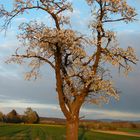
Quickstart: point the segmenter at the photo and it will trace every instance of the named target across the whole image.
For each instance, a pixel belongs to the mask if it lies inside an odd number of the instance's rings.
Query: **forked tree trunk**
[[[66,120],[66,140],[78,140],[78,133],[79,123],[79,119],[73,119],[71,120]]]
[[[57,53],[55,54],[56,66],[55,72],[56,74],[56,84],[59,100],[59,104],[61,109],[63,113],[66,118],[66,140],[78,140],[78,135],[79,119],[79,111],[81,104],[81,100],[80,98],[77,98],[77,99],[74,103],[73,102],[73,107],[71,106],[72,108],[70,109],[74,112],[70,112],[68,108],[66,106],[65,95],[63,91],[63,82],[61,74],[61,66],[62,60],[60,50],[61,49],[57,48]],[[80,103],[79,101],[78,99],[79,99],[80,99]]]

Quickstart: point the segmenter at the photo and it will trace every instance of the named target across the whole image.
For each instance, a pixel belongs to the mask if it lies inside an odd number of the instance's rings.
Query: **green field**
[[[38,124],[40,125],[26,125],[22,124],[14,125],[16,124],[9,125],[5,124],[7,125],[0,125],[0,140],[65,140],[65,128],[64,126],[54,125],[44,125]],[[79,138],[79,140],[140,140],[140,137],[125,136],[119,135],[108,134],[96,132],[86,131],[82,129],[80,129]]]
[[[117,129],[120,131],[132,133],[140,133],[140,130],[139,129],[135,129],[123,128],[119,128],[121,129]]]

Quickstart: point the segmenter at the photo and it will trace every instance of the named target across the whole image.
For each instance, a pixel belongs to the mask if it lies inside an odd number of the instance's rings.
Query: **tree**
[[[17,112],[14,110],[13,110],[7,114],[6,117],[6,122],[9,123],[20,123],[21,121],[21,119]]]
[[[4,116],[2,112],[0,112],[0,122],[3,122],[4,118]]]
[[[114,32],[106,28],[105,24],[115,22],[124,22],[128,23],[134,21],[136,14],[135,9],[128,5],[126,0],[86,0],[87,4],[92,8],[95,7],[97,8],[91,11],[94,16],[93,20],[90,25],[91,30],[93,33],[93,38],[87,37],[71,29],[65,28],[65,25],[69,23],[69,20],[63,13],[68,10],[72,11],[72,5],[66,0],[59,0],[61,1],[53,0],[15,0],[15,4],[12,11],[8,11],[1,5],[0,12],[0,17],[5,18],[4,22],[3,29],[7,29],[8,25],[11,23],[12,19],[28,10],[34,9],[43,11],[49,14],[52,18],[55,24],[50,27],[45,24],[32,21],[29,23],[23,23],[20,27],[21,33],[18,37],[23,45],[21,48],[18,47],[15,53],[8,62],[15,62],[22,65],[23,60],[30,60],[29,65],[31,71],[26,74],[26,79],[37,78],[41,65],[46,64],[50,65],[54,71],[56,78],[56,90],[58,94],[58,98],[60,107],[66,119],[67,136],[67,140],[78,140],[78,134],[79,114],[82,104],[86,101],[97,104],[104,102],[108,102],[111,97],[118,99],[119,95],[117,90],[111,81],[110,72],[106,69],[105,64],[110,63],[126,73],[131,72],[131,63],[136,64],[137,60],[134,51],[132,47],[128,47],[126,50],[119,47],[116,41],[116,37]],[[91,56],[87,51],[87,46],[91,47],[92,53]],[[19,49],[21,50],[19,53]]]
[[[36,111],[33,111],[32,108],[27,108],[25,112],[24,111],[25,115],[23,117],[23,121],[26,123],[38,123],[39,121],[39,117]]]

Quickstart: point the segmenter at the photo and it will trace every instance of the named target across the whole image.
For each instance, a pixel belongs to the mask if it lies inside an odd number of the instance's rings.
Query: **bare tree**
[[[115,66],[127,73],[131,70],[131,63],[136,64],[137,60],[133,48],[129,47],[125,50],[125,49],[119,47],[116,41],[115,33],[111,31],[106,29],[104,25],[108,23],[117,22],[124,22],[128,23],[134,21],[134,18],[136,15],[135,9],[127,4],[126,0],[86,0],[87,3],[92,7],[96,6],[96,9],[90,11],[96,13],[90,25],[91,31],[93,31],[93,38],[88,38],[77,32],[71,29],[65,28],[65,24],[69,23],[68,17],[65,17],[63,13],[68,10],[72,11],[72,5],[66,0],[15,0],[15,4],[12,11],[7,11],[2,5],[0,11],[0,17],[5,18],[4,22],[3,29],[7,29],[8,25],[11,23],[12,19],[28,10],[34,9],[38,10],[42,10],[50,15],[55,23],[54,27],[49,27],[45,24],[32,21],[29,23],[24,23],[20,26],[21,34],[18,36],[23,45],[22,47],[17,49],[14,55],[10,58],[9,62],[14,62],[22,64],[23,60],[30,59],[29,66],[32,70],[26,74],[26,79],[37,78],[41,65],[45,64],[49,64],[52,68],[55,73],[56,79],[56,90],[58,94],[58,98],[60,107],[66,119],[67,136],[67,140],[78,140],[78,133],[79,115],[80,109],[83,103],[87,101],[88,102],[98,104],[104,102],[108,102],[111,97],[118,99],[119,97],[118,92],[111,81],[111,77],[109,75],[110,72],[105,68],[105,63],[110,63]],[[87,51],[87,45],[93,51],[91,55]],[[19,52],[19,49],[23,50]]]

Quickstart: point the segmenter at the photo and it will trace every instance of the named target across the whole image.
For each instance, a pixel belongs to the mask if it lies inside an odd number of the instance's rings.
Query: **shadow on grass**
[[[80,133],[78,139],[79,140],[87,140],[86,136],[85,138],[86,131],[87,133],[89,129],[87,127],[83,126],[82,125],[80,129]]]

